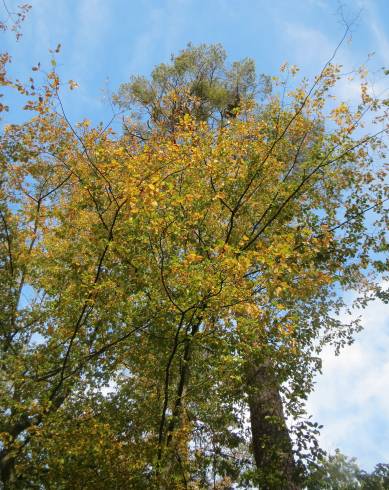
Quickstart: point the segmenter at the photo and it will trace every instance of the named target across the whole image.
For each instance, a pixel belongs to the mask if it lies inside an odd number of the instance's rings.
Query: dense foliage
[[[378,293],[386,248],[384,140],[387,129],[385,102],[372,98],[362,77],[360,102],[355,109],[330,97],[341,77],[341,67],[329,62],[313,82],[296,82],[296,67],[283,66],[280,77],[256,77],[253,61],[245,60],[226,69],[225,54],[220,46],[189,47],[167,65],[156,67],[150,81],[139,77],[121,87],[115,101],[120,107],[138,112],[125,118],[122,135],[84,120],[72,127],[62,107],[60,91],[64,89],[54,67],[41,87],[33,80],[26,86],[6,78],[7,57],[2,57],[1,84],[28,98],[25,108],[33,114],[24,124],[8,124],[1,132],[0,155],[1,393],[0,397],[1,473],[4,488],[228,488],[258,485],[262,488],[299,488],[307,467],[320,453],[315,437],[318,428],[305,416],[304,401],[312,387],[313,374],[320,368],[319,353],[324,342],[349,343],[358,324],[341,324],[342,288],[358,290],[360,305]],[[370,117],[372,132],[361,132],[362,121]],[[286,414],[292,420],[291,437],[285,423]]]

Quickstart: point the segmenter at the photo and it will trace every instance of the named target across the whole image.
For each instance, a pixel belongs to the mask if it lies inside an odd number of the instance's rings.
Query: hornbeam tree
[[[121,87],[115,100],[121,107],[138,112],[125,118],[122,135],[85,121],[72,126],[60,100],[63,87],[54,66],[41,89],[32,81],[27,87],[2,77],[3,83],[27,96],[26,109],[35,113],[25,124],[7,124],[1,135],[1,346],[1,476],[4,488],[229,488],[233,487],[300,488],[306,466],[317,456],[316,425],[304,419],[304,403],[319,365],[318,355],[323,343],[334,342],[339,346],[351,340],[357,324],[343,325],[337,315],[343,306],[341,290],[351,288],[360,292],[360,305],[376,294],[385,265],[381,256],[386,250],[384,139],[388,129],[385,101],[373,99],[362,77],[360,102],[353,108],[331,97],[342,77],[341,68],[330,61],[313,81],[296,82],[297,68],[284,66],[280,77],[256,79],[254,63],[248,59],[228,66],[221,46],[190,46],[167,64],[156,67],[150,80],[138,77]],[[374,131],[364,133],[361,127],[366,118]],[[289,89],[285,79],[295,80]]]
[[[236,216],[241,215],[247,192],[251,197],[251,186],[257,192],[266,191],[269,200],[257,222],[252,224],[244,238],[248,242],[243,249],[249,248],[283,211],[316,172],[322,173],[321,164],[309,171],[300,168],[305,160],[321,154],[326,157],[324,165],[332,165],[332,153],[340,149],[339,141],[332,135],[332,140],[324,142],[329,135],[325,128],[328,119],[333,119],[339,128],[344,125],[341,141],[351,143],[351,135],[358,127],[365,112],[377,107],[378,102],[368,96],[366,82],[361,84],[361,103],[353,115],[343,102],[333,109],[328,118],[324,115],[324,101],[340,76],[340,67],[327,64],[311,86],[300,87],[286,96],[286,82],[276,78],[272,80],[276,87],[281,86],[283,95],[270,97],[271,80],[263,75],[257,80],[253,61],[234,62],[230,69],[225,64],[226,56],[222,46],[190,46],[174,58],[169,66],[164,64],[155,67],[150,80],[143,77],[134,77],[130,83],[123,84],[114,100],[123,108],[139,108],[140,121],[146,113],[146,124],[128,127],[125,120],[124,129],[145,141],[149,130],[153,127],[175,138],[175,125],[187,113],[196,121],[207,121],[207,127],[220,137],[224,128],[236,118],[248,123],[248,119],[265,124],[257,131],[268,144],[260,162],[266,166],[286,143],[290,145],[281,158],[287,162],[270,199],[272,189],[264,187],[262,179],[256,188],[255,179],[263,175],[263,167],[250,174],[233,204],[226,198],[224,178],[226,174],[220,174],[220,193],[211,175],[210,183],[229,216],[224,244],[231,242]],[[249,402],[252,436],[252,447],[262,483],[276,485],[285,480],[292,489],[298,472],[281,400],[282,382],[291,381],[291,348],[287,352],[289,372],[281,374],[278,337],[268,333],[265,344],[245,361],[246,373],[242,380]],[[304,293],[304,299],[292,296],[287,308],[285,298],[281,301],[291,317],[299,318],[300,330],[307,322],[306,332],[310,332],[307,351],[303,363],[300,355],[294,357],[295,388],[300,395],[302,387],[311,382],[311,377],[301,371],[317,361],[312,355],[312,339],[327,330],[327,335],[339,335],[338,339],[342,342],[352,329],[340,329],[338,323],[328,315],[332,307],[340,308],[339,298],[326,300],[329,288],[318,281],[316,287]],[[335,271],[332,253],[319,254],[314,266],[319,271],[329,266]],[[291,181],[298,171],[300,175],[291,194],[280,197],[287,180]],[[347,258],[341,253],[336,263],[342,264],[346,279],[351,281],[351,262],[346,269]],[[280,311],[269,316],[261,323],[279,323]],[[302,207],[294,218],[296,229],[304,230],[304,223],[299,223]],[[327,221],[316,220],[316,224],[324,228],[324,232],[317,235],[323,238],[327,233]],[[294,96],[292,112],[285,109],[286,97]],[[344,225],[340,223],[333,225],[338,229],[348,224],[350,214],[347,210]],[[341,209],[341,205],[332,205],[331,215]],[[253,273],[249,272],[246,277],[250,279],[260,271],[256,269]],[[320,206],[313,205],[311,210],[320,214]],[[353,277],[354,285],[361,284],[361,278]],[[293,77],[296,69],[292,66],[288,71]],[[331,241],[343,247],[340,240],[336,242],[331,234]],[[382,200],[377,193],[378,203]]]

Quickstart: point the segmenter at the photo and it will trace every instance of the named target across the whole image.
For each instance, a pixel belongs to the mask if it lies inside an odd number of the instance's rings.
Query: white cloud
[[[312,65],[317,68],[320,66],[320,63],[325,63],[332,54],[335,47],[333,43],[319,30],[300,23],[283,22],[284,34],[292,42],[294,59],[292,61],[302,66]]]
[[[110,380],[108,384],[101,389],[101,394],[105,397],[107,397],[112,394],[117,390],[117,384],[115,381],[111,380]]]
[[[353,65],[346,41],[336,50],[339,39],[335,40],[330,40],[328,36],[319,30],[302,24],[287,22],[283,25],[285,34],[289,39],[293,47],[293,62],[303,67],[305,72],[311,71],[311,76],[317,75],[335,53],[333,62],[337,64],[342,64],[342,72],[349,72],[353,70]],[[338,82],[332,92],[338,99],[353,104],[358,104],[361,98],[360,91],[360,83],[356,79],[350,80],[346,77],[342,77]]]
[[[369,469],[379,462],[389,462],[389,449],[385,441],[389,436],[389,428],[387,418],[389,411],[389,307],[376,299],[362,313],[363,332],[358,335],[354,344],[343,349],[337,358],[332,348],[327,347],[323,353],[323,375],[317,377],[316,389],[309,399],[308,408],[318,422],[324,425],[321,436],[321,442],[324,449],[331,451],[338,447],[348,455],[358,457],[361,466]]]
[[[374,4],[371,0],[359,0],[358,4],[362,10],[366,17],[366,23],[370,30],[373,35],[375,42],[376,50],[380,57],[383,62],[387,65],[389,65],[389,38],[387,33],[383,27],[380,18],[375,9]]]

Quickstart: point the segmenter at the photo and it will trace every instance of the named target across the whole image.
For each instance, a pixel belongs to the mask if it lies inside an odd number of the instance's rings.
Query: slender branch
[[[332,55],[323,67],[319,75],[315,80],[299,107],[290,119],[279,136],[277,136],[266,153],[260,164],[260,169],[265,164],[272,154],[274,149],[278,143],[282,140],[293,123],[303,111],[312,93],[324,76],[327,68],[332,62],[341,46],[346,38],[350,28],[347,24],[344,34],[336,47]],[[259,170],[257,170],[249,180],[245,188],[241,194],[231,214],[230,221],[228,227],[226,239],[226,243],[228,243],[232,232],[235,216],[238,211],[245,196],[258,175]]]
[[[385,128],[372,135],[371,135],[347,149],[335,158],[326,162],[328,155],[310,172],[306,175],[303,178],[299,184],[283,202],[276,211],[252,238],[242,247],[241,251],[248,249],[259,237],[272,223],[280,214],[289,202],[295,198],[303,187],[310,181],[312,177],[318,173],[321,169],[338,161],[354,150],[374,139],[381,134],[386,132],[389,130]],[[328,153],[331,154],[333,150]]]
[[[94,293],[94,289],[92,286],[92,289],[85,300],[77,321],[74,327],[72,335],[69,340],[69,344],[64,357],[60,373],[60,378],[57,384],[53,389],[51,393],[50,398],[54,397],[63,384],[65,372],[74,341],[80,329],[85,322],[92,311],[94,307],[88,305]],[[120,204],[115,213],[113,218],[107,239],[107,242],[99,258],[93,283],[94,287],[99,280],[102,270],[103,263],[113,238],[113,230],[120,212],[127,200],[127,199]]]
[[[169,356],[165,370],[164,393],[164,398],[162,411],[158,434],[158,442],[159,446],[158,453],[158,461],[160,461],[162,457],[162,445],[164,429],[169,398],[170,372],[173,360],[177,351],[179,343],[179,336],[184,323],[185,313],[182,313],[180,319],[174,338],[172,350]]]
[[[86,156],[87,160],[92,167],[96,173],[98,175],[105,181],[108,187],[109,193],[118,206],[118,202],[112,190],[112,184],[100,170],[94,162],[89,153],[89,151],[85,144],[83,140],[78,134],[70,122],[65,112],[61,99],[57,89],[56,96],[60,106],[63,117],[66,123],[77,140],[78,140],[82,147]]]
[[[0,216],[2,220],[3,223],[6,236],[8,254],[9,260],[9,264],[11,276],[14,276],[14,265],[13,261],[12,244],[12,239],[10,235],[9,230],[6,219],[2,211],[0,209]]]

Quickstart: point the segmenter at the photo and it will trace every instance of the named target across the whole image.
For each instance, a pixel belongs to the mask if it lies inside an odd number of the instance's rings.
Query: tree
[[[141,109],[139,117],[146,115],[148,127],[152,124],[173,133],[182,117],[188,114],[200,121],[207,121],[211,126],[215,123],[223,125],[228,118],[235,117],[244,104],[254,103],[257,97],[266,95],[271,87],[270,78],[263,75],[257,80],[254,61],[247,58],[241,61],[234,62],[229,69],[226,65],[226,53],[222,45],[201,45],[197,47],[190,44],[178,56],[172,56],[170,64],[161,64],[155,67],[149,81],[146,77],[134,76],[129,83],[122,84],[113,99],[118,106],[125,109],[137,107]]]
[[[341,453],[338,449],[334,455],[330,455],[325,458],[317,469],[313,471],[307,483],[308,490],[323,489],[360,489],[383,490],[389,487],[389,468],[387,464],[377,464],[374,470],[370,474],[360,469],[355,458],[349,458]]]
[[[227,82],[233,78],[225,64],[225,54],[220,46],[211,47],[203,46],[196,48],[190,46],[173,59],[171,65],[160,65],[156,67],[149,82],[144,78],[133,78],[132,82],[123,85],[115,99],[121,107],[140,106],[149,116],[147,127],[155,125],[160,129],[167,128],[169,132],[173,133],[178,117],[188,112],[197,120],[205,120],[212,126],[216,123],[222,128],[229,121],[222,117],[226,114],[226,109],[221,109],[211,91],[196,92],[199,77],[208,86],[214,85],[225,94],[223,101],[233,97],[235,84],[230,88]],[[250,402],[252,430],[254,434],[254,452],[258,466],[270,474],[287,472],[290,480],[296,470],[292,450],[292,446],[284,418],[280,394],[280,382],[274,372],[273,360],[278,356],[269,348],[270,352],[256,360],[252,358],[247,362],[247,390]],[[257,84],[253,62],[246,60],[242,63],[234,63],[231,72],[236,73],[249,73],[249,83],[244,84],[251,91],[243,90],[232,116],[245,120],[248,111],[255,113],[257,120],[272,121],[269,137],[269,141],[276,146],[279,142],[276,130],[282,114],[286,120],[284,123],[285,131],[279,128],[280,140],[289,140],[288,115],[291,122],[298,116],[304,121],[304,92],[300,97],[296,112],[288,114],[280,108],[268,103],[257,105],[254,101],[254,94],[269,95],[269,79],[261,77],[262,87]],[[286,178],[297,170],[300,163],[311,149],[321,150],[324,119],[319,117],[314,121],[310,120],[306,128],[306,132],[300,134],[300,142],[292,165],[286,174]],[[326,66],[315,82],[310,92],[327,76],[333,79],[318,90],[317,105],[322,108],[322,97],[338,76],[336,67]],[[311,300],[316,308],[318,300],[325,304],[322,289],[311,296]],[[229,207],[224,200],[223,204],[231,213],[230,222],[231,228],[238,208]],[[309,312],[311,323],[319,321],[309,308],[306,297],[304,306]],[[278,204],[273,202],[267,207],[261,219]],[[333,115],[337,117],[343,110],[348,111],[342,103]],[[326,317],[327,326],[335,326],[330,318]],[[290,303],[290,310],[296,310],[296,304]],[[361,88],[366,99],[366,85]],[[324,266],[325,258],[321,255],[320,260]],[[217,110],[220,115],[219,119],[214,118]],[[230,239],[228,228],[226,243]],[[147,136],[147,131],[143,131],[143,138]],[[318,315],[324,315],[324,307]],[[275,342],[270,335],[269,342]],[[198,107],[207,109],[198,111]],[[263,80],[268,81],[264,87]],[[292,142],[296,147],[296,139]]]
[[[36,115],[24,124],[7,126],[1,138],[2,190],[1,266],[4,279],[1,300],[11,305],[2,318],[2,478],[5,488],[49,486],[54,480],[57,487],[104,488],[127,484],[132,488],[225,488],[257,484],[264,488],[296,488],[295,470],[315,453],[309,422],[295,426],[293,448],[283,414],[298,418],[318,365],[317,352],[324,341],[349,342],[354,326],[343,326],[335,317],[342,305],[338,286],[375,293],[374,270],[385,268],[379,254],[385,250],[384,171],[373,164],[372,153],[384,151],[385,107],[362,87],[362,101],[354,112],[342,102],[326,113],[325,104],[340,75],[338,66],[328,63],[310,88],[305,81],[289,92],[281,79],[274,79],[275,94],[262,90],[263,100],[253,97],[257,90],[252,63],[247,60],[226,70],[221,47],[190,48],[154,72],[152,82],[136,79],[119,93],[118,101],[125,106],[127,98],[148,110],[149,119],[126,120],[122,136],[102,126],[94,128],[85,120],[73,128],[63,111],[55,63],[42,90],[6,82],[29,97],[26,107]],[[363,113],[375,111],[377,123],[384,124],[375,133],[356,136]],[[247,407],[251,408],[254,443],[247,430]],[[103,396],[100,389],[114,381],[114,393]],[[370,209],[378,216],[374,227],[365,218]],[[259,469],[254,469],[250,452],[254,452]],[[276,91],[285,87],[284,99]]]

